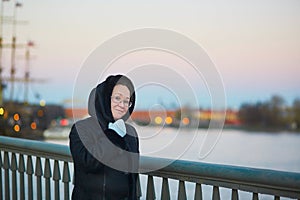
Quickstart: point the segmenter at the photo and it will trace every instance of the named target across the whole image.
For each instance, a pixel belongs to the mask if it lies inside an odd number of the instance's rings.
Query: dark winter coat
[[[139,157],[139,143],[137,133],[133,126],[126,124],[126,130],[127,134],[123,138],[114,131],[107,128],[109,122],[114,122],[110,108],[110,99],[113,89],[116,84],[122,84],[129,88],[131,95],[130,99],[133,105],[129,109],[127,113],[123,118],[125,122],[132,113],[135,101],[135,95],[133,86],[129,79],[120,75],[108,77],[105,81],[100,84],[91,92],[89,100],[89,113],[92,117],[76,122],[73,126],[70,133],[70,148],[74,163],[74,188],[72,194],[72,199],[75,200],[128,199],[133,200],[137,199],[136,191],[137,185],[137,176]]]

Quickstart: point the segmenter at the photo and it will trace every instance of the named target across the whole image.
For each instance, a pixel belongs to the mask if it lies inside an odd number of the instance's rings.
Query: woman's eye
[[[117,96],[114,98],[118,101],[122,100],[121,99],[121,97]]]

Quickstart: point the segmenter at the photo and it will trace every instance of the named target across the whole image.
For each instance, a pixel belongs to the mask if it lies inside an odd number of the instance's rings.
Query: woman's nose
[[[125,107],[125,103],[122,101],[120,101],[118,105],[122,107]]]

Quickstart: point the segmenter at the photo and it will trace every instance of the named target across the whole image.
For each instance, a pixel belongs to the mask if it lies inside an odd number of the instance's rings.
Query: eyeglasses
[[[115,103],[120,104],[122,101],[124,106],[129,108],[130,107],[132,106],[132,102],[131,102],[128,100],[122,100],[122,98],[120,96],[116,95],[115,96],[111,96],[112,101]]]

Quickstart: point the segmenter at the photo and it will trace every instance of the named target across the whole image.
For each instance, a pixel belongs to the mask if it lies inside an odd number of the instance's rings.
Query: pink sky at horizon
[[[168,1],[164,2],[156,1],[145,4],[138,1],[119,2],[115,1],[104,2],[89,0],[84,2],[76,0],[71,3],[56,0],[43,1],[23,0],[23,7],[18,9],[18,19],[29,20],[29,25],[21,25],[17,27],[18,41],[23,42],[29,39],[35,41],[36,47],[31,51],[35,57],[31,62],[31,77],[47,79],[45,84],[32,84],[32,93],[39,92],[42,98],[50,102],[61,103],[67,99],[71,99],[73,87],[78,72],[90,53],[105,41],[120,33],[140,28],[149,27],[172,30],[188,37],[199,44],[204,49],[215,64],[223,80],[226,93],[228,106],[238,108],[241,103],[267,100],[274,94],[280,95],[290,103],[296,98],[300,98],[300,81],[299,77],[300,71],[300,1],[294,0],[283,1],[279,0],[249,1],[245,2],[232,0],[224,2],[220,0],[214,1]],[[3,75],[9,75],[9,52],[3,52],[6,60]],[[6,24],[4,28],[4,40],[9,42],[11,26]],[[4,2],[4,15],[10,15],[12,2]],[[22,75],[22,67],[18,67],[18,74]],[[153,98],[153,102],[149,101],[149,105],[158,100]],[[18,65],[22,66],[22,61],[18,61]],[[18,55],[23,52],[17,51]]]

